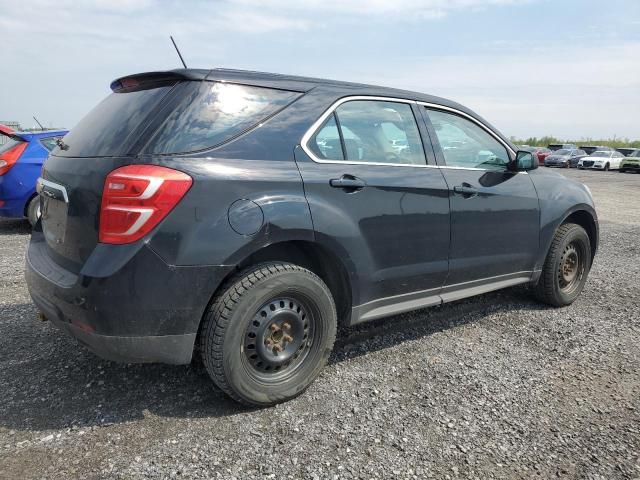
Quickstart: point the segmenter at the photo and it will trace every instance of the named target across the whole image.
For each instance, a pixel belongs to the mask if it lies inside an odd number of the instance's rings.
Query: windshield
[[[596,151],[591,154],[592,157],[609,157],[611,153],[612,152],[602,151]]]
[[[560,149],[555,152],[555,155],[570,155],[571,151],[567,149]]]

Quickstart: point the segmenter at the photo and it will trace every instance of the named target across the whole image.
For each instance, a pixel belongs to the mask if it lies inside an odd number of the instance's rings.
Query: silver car
[[[584,150],[576,149],[561,149],[554,152],[545,159],[544,164],[548,167],[558,167],[571,168],[576,166],[582,157],[586,156],[586,152]]]

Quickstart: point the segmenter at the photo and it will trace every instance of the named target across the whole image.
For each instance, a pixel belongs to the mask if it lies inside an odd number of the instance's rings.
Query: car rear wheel
[[[310,271],[294,264],[274,262],[261,264],[242,272],[228,283],[221,293],[215,297],[205,315],[200,334],[200,350],[203,362],[209,374],[218,387],[236,401],[252,406],[268,406],[291,399],[302,393],[318,375],[329,357],[335,340],[337,324],[335,304],[329,289],[319,277]]]
[[[27,218],[32,227],[35,226],[41,215],[40,199],[36,194],[30,201],[27,207]]]
[[[567,306],[573,303],[580,294],[586,282],[591,265],[591,249],[589,237],[585,230],[577,224],[568,223],[560,226],[555,235],[545,261],[541,275],[535,290],[536,296],[541,302],[557,307]]]

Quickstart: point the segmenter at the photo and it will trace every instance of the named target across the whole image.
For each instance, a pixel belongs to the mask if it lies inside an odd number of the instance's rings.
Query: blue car
[[[0,124],[0,136],[8,137],[6,143],[0,145],[0,217],[27,218],[32,225],[36,223],[40,215],[39,202],[35,189],[42,165],[49,153],[56,145],[56,140],[63,137],[67,132],[66,130],[57,130],[38,132],[16,132]]]

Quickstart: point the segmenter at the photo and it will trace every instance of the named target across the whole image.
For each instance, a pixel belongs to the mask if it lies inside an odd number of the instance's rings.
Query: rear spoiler
[[[191,80],[193,81],[204,80],[209,72],[209,70],[188,69],[176,69],[178,70],[148,72],[130,75],[116,79],[110,85],[111,90],[115,93],[135,90],[152,88],[166,84],[170,84],[183,80]]]
[[[0,136],[6,136],[13,139],[21,141],[25,141],[25,139],[16,133],[13,129],[3,124],[0,124]]]

